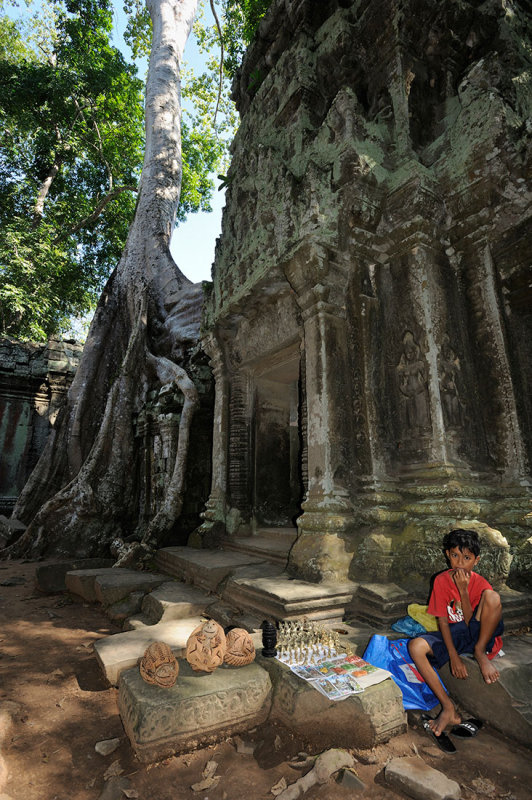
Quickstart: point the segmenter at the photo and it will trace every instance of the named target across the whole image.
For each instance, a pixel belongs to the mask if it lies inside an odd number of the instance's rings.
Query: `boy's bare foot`
[[[455,725],[459,724],[462,720],[453,707],[449,708],[443,708],[439,715],[434,720],[430,721],[430,725],[431,729],[436,736],[440,736],[447,726],[452,724]]]
[[[489,684],[495,683],[499,677],[499,672],[495,665],[490,661],[485,653],[477,653],[475,650],[475,658],[479,666],[485,682]]]

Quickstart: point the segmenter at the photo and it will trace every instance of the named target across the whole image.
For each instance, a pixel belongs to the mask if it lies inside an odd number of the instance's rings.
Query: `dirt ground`
[[[243,740],[256,742],[254,756],[238,753],[233,739],[152,765],[137,762],[121,724],[116,701],[117,690],[105,685],[92,651],[94,641],[119,630],[106,617],[100,607],[79,602],[68,595],[44,595],[34,590],[35,563],[0,562],[0,800],[93,800],[131,797],[143,800],[260,800],[274,797],[270,790],[283,776],[289,785],[303,774],[288,763],[300,751],[312,753],[303,740],[297,740],[284,728],[266,726],[241,736]],[[403,797],[385,784],[383,769],[392,757],[420,755],[424,761],[460,783],[463,800],[498,798],[509,800],[529,800],[532,783],[532,762],[529,752],[485,727],[474,739],[457,741],[458,752],[453,756],[443,755],[422,730],[412,725],[407,733],[371,751],[352,751],[357,759],[357,774],[367,787],[362,792],[338,785],[334,780],[307,791],[306,800],[346,800],[355,796],[375,800]],[[218,784],[209,790],[193,791],[191,786],[201,781],[204,767],[211,760],[217,761]],[[104,757],[95,751],[96,742],[114,738],[121,740],[116,751]],[[121,784],[117,778],[104,779],[108,772],[120,773]]]

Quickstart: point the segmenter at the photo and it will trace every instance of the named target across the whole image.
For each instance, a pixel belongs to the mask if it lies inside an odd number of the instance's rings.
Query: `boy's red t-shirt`
[[[427,609],[428,614],[438,617],[446,617],[450,625],[464,620],[461,604],[460,592],[452,576],[453,570],[450,569],[436,576]],[[492,587],[486,579],[477,573],[471,572],[470,580],[467,588],[472,609],[474,610],[480,601],[483,591]],[[497,636],[493,647],[489,655],[491,659],[498,653],[502,646],[502,637]]]

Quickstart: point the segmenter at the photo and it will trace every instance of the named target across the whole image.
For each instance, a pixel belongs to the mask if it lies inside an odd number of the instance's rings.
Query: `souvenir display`
[[[194,630],[187,641],[186,650],[186,659],[194,671],[212,672],[223,663],[224,657],[226,650],[226,638],[223,628],[218,623],[211,619],[203,623]]]
[[[341,654],[350,654],[351,650],[348,644],[340,643],[340,637],[338,632],[325,627],[317,622],[305,620],[280,621],[277,636],[278,659],[291,666],[296,665],[312,665]]]
[[[252,662],[255,658],[255,647],[252,639],[249,633],[245,630],[241,628],[233,628],[226,633],[226,650],[224,658],[224,663],[233,666],[243,666]]]
[[[140,673],[144,681],[148,683],[157,685],[161,687],[168,688],[174,685],[178,677],[179,667],[176,659],[169,645],[163,642],[154,642],[147,648],[139,665]]]
[[[304,680],[329,699],[336,701],[361,692],[369,686],[382,681],[391,676],[388,671],[373,666],[353,653],[348,643],[341,643],[339,633],[310,620],[283,621],[279,625],[277,640],[278,659],[290,667],[293,673]]]

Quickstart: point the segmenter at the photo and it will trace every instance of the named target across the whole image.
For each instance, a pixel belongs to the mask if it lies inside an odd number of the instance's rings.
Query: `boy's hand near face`
[[[453,579],[456,585],[459,590],[461,595],[465,591],[467,591],[467,587],[470,581],[471,576],[470,572],[462,568],[458,568],[453,571]]]
[[[460,593],[462,612],[466,623],[468,624],[473,614],[473,609],[472,609],[468,592],[468,587],[471,577],[471,571],[461,568],[456,568],[453,572],[453,579]]]

